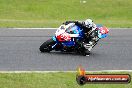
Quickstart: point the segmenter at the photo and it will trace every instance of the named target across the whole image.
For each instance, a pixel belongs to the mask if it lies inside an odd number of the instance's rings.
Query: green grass
[[[132,0],[84,0],[88,2],[84,3],[81,3],[82,0],[0,0],[0,27],[57,27],[63,22],[67,20],[83,20],[89,18],[93,19],[96,23],[101,23],[109,27],[132,27]]]
[[[60,72],[58,73],[0,73],[0,88],[132,88],[132,83],[126,84],[87,84],[83,86],[78,85],[75,79],[76,79],[76,73],[66,73]],[[121,72],[121,74],[125,74],[127,73],[131,75],[132,77],[132,73],[128,72]],[[108,74],[108,72],[103,72],[103,74]],[[114,74],[115,74],[120,72],[114,72]]]

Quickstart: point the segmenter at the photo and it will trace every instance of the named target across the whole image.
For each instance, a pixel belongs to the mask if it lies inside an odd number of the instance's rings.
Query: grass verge
[[[131,9],[132,4],[132,0],[0,0],[0,27],[57,27],[63,22],[67,20],[85,20],[83,19],[89,18],[93,19],[95,22],[96,23],[100,23],[105,25],[109,27],[132,27],[132,15],[131,17],[132,11],[132,7]]]
[[[77,84],[75,78],[76,80],[76,73],[72,73],[66,72],[67,73],[62,72],[58,72],[56,73],[0,73],[0,88],[132,88],[132,83],[126,84],[87,84],[83,86],[81,86]],[[101,72],[102,75],[102,73],[105,74],[112,74],[110,73],[117,74],[130,74],[132,77],[132,72]],[[94,74],[96,74],[95,71]],[[98,73],[100,73],[99,71]]]

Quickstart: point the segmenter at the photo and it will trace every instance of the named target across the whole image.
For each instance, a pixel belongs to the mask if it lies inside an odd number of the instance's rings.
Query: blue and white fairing
[[[71,23],[67,25],[61,25],[57,30],[55,34],[57,35],[54,37],[53,38],[54,41],[62,42],[60,43],[64,46],[68,46],[68,47],[72,46],[76,46],[75,40],[79,40],[83,39],[84,35],[84,33],[82,29],[76,25],[74,24],[76,23]],[[56,36],[60,36],[59,35],[64,33],[68,33],[70,35],[71,39],[72,40],[66,41],[60,41],[56,39]]]
[[[79,27],[75,25],[71,25],[73,26],[68,26],[70,27],[66,29],[66,32],[69,33],[70,37],[71,37],[71,41],[68,41],[61,43],[65,46],[75,46],[76,45],[75,40],[80,40],[84,37],[84,33],[82,29]]]

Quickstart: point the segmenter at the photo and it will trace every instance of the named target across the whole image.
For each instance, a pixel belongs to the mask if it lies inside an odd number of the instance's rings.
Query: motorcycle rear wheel
[[[56,43],[55,42],[52,38],[48,40],[41,45],[39,49],[41,52],[50,52],[52,50],[52,46]]]

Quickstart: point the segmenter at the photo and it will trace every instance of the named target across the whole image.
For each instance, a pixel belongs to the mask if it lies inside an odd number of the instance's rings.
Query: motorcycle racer
[[[87,44],[87,46],[91,46],[93,43],[94,38],[97,33],[95,30],[97,28],[95,22],[94,24],[93,20],[89,19],[84,20],[86,21],[67,21],[62,24],[65,24],[66,25],[70,23],[76,23],[74,24],[78,26],[83,30],[85,34],[84,38],[85,37],[83,41],[79,43],[81,44],[83,42]],[[90,35],[88,33],[90,30],[92,34],[93,33],[94,34]]]
[[[58,27],[55,33],[55,36],[54,36],[46,41],[41,45],[39,49],[40,49],[41,52],[49,52],[53,50],[57,51],[66,52],[75,52],[81,54],[85,56],[89,55],[93,47],[97,44],[100,39],[107,37],[109,31],[107,27],[106,27],[101,24],[96,24],[90,19],[88,19],[84,21],[67,21],[60,25],[59,29]]]
[[[95,30],[96,29],[96,25],[91,19],[87,19],[84,21],[67,21],[62,24],[65,24],[66,25],[70,23],[75,23],[75,25],[76,25],[83,29],[85,33],[89,31],[90,30]]]

